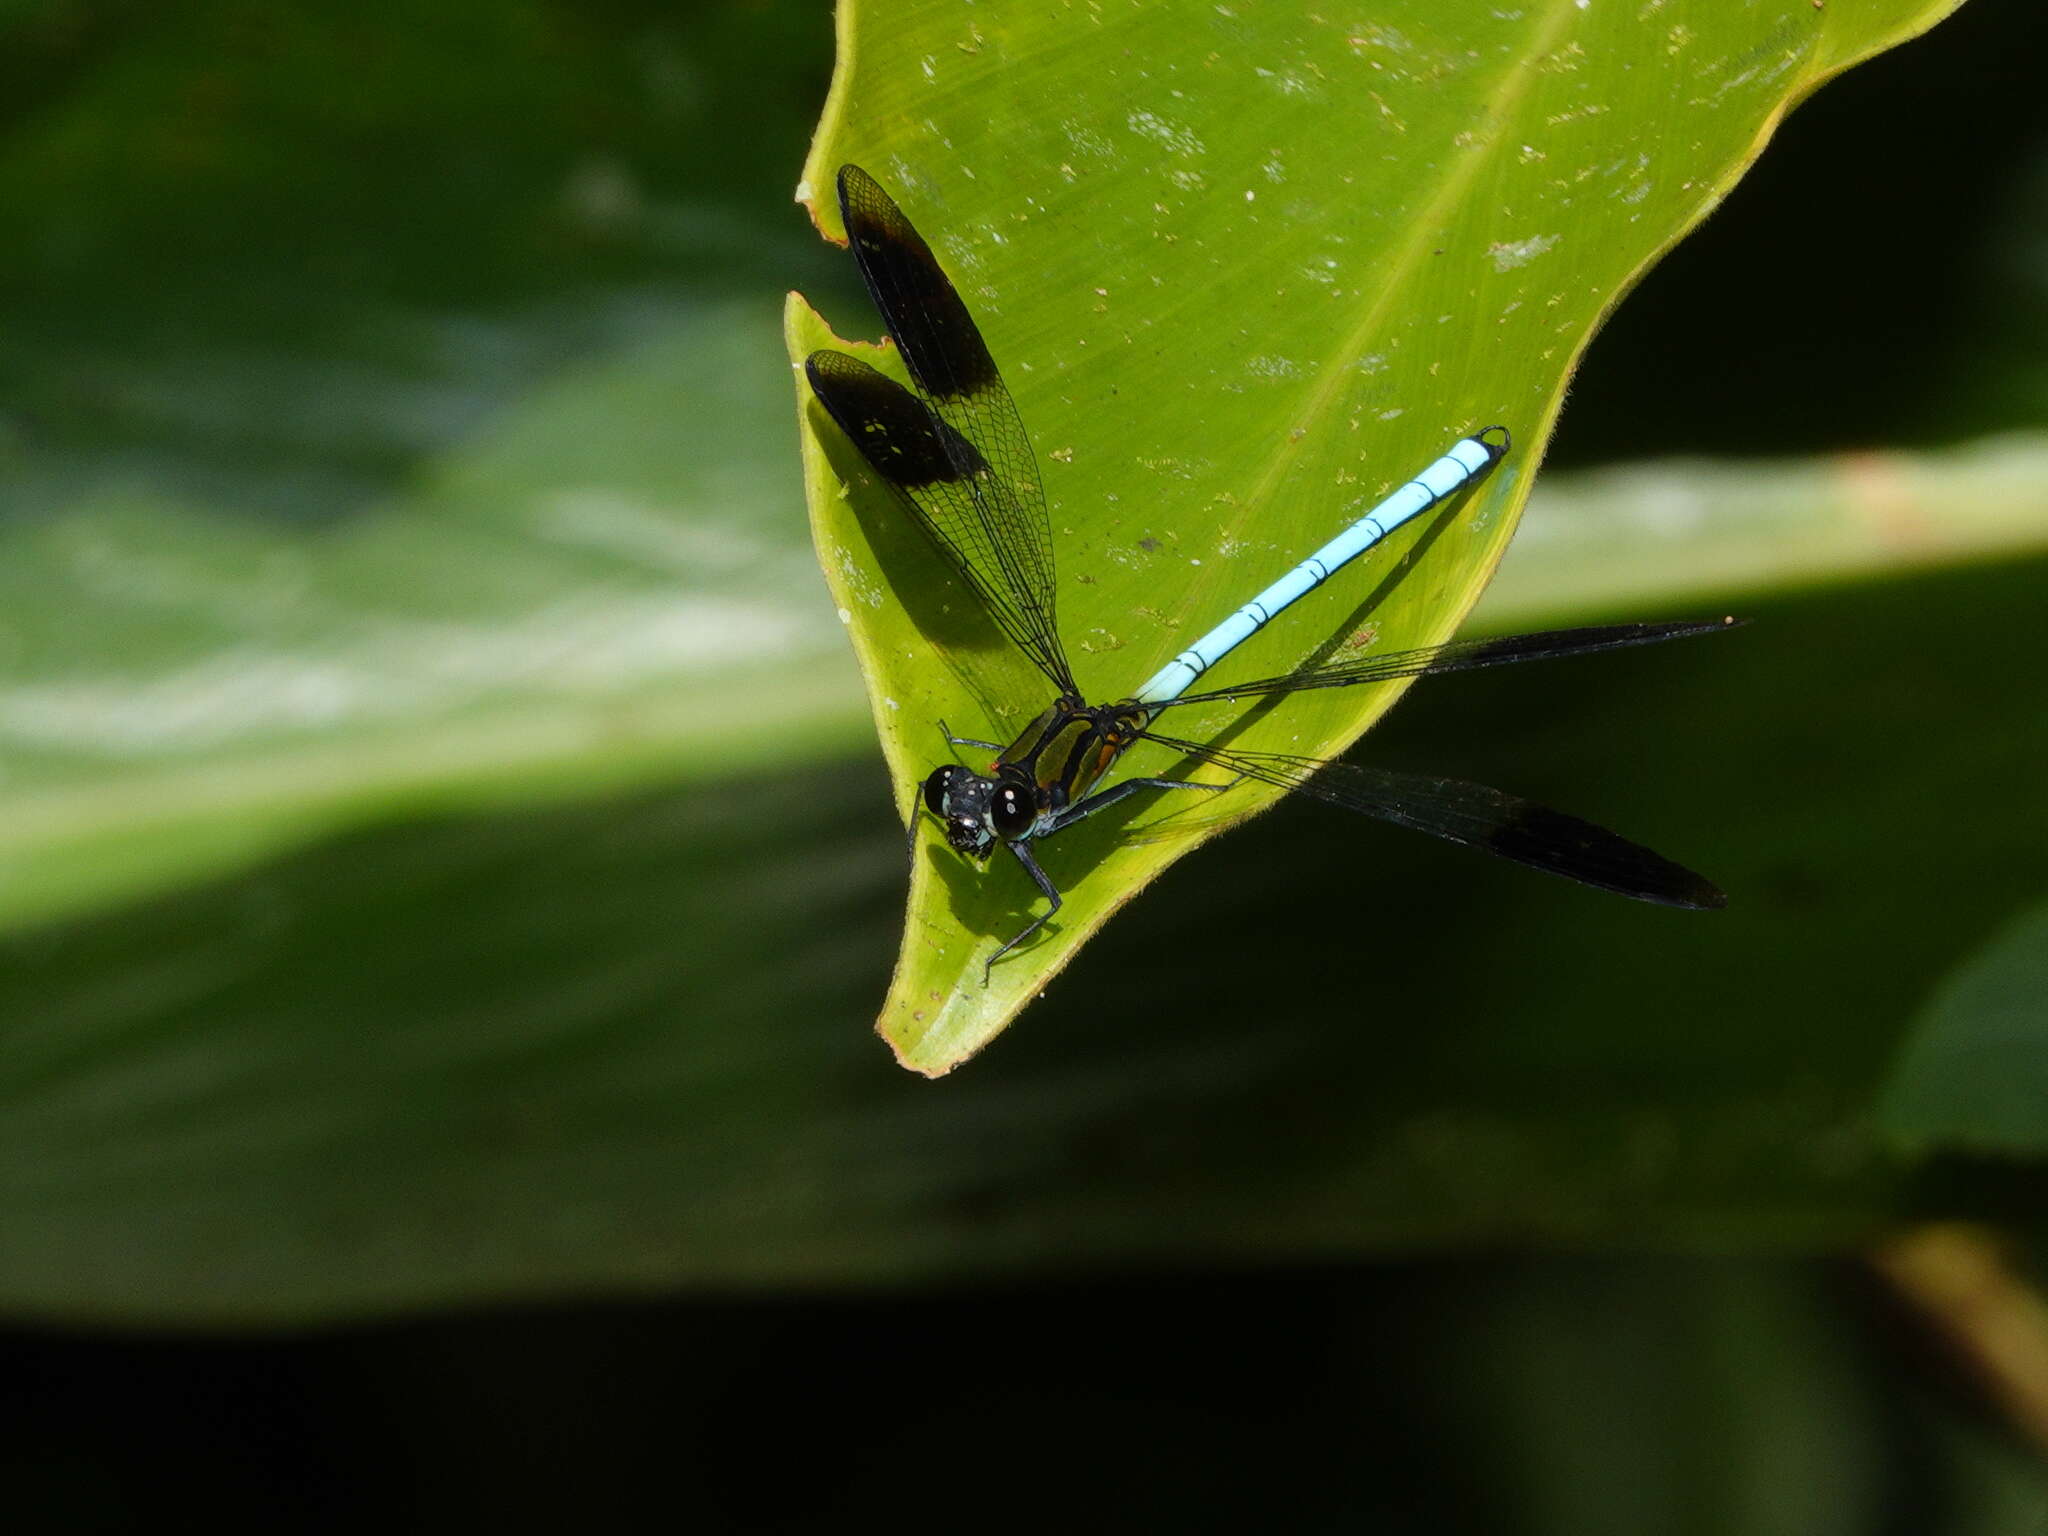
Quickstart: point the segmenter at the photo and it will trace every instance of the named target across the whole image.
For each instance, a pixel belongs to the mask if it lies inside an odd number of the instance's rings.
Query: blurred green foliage
[[[2048,1053],[2042,1050],[2042,1014],[2048,1007],[2048,907],[2036,906],[2010,922],[1979,952],[1954,969],[1927,1007],[1905,1044],[1881,1109],[1884,1127],[1910,1145],[1949,1144],[1997,1154],[2036,1158],[2048,1149]]]

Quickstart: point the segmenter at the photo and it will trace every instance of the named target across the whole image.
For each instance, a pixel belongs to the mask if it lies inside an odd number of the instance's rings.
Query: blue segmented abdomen
[[[1217,662],[1273,618],[1397,528],[1452,495],[1506,453],[1509,438],[1505,428],[1492,427],[1454,444],[1447,452],[1338,535],[1177,656],[1132,696],[1138,702],[1160,704],[1178,697]],[[1501,435],[1498,443],[1486,440],[1495,431]]]

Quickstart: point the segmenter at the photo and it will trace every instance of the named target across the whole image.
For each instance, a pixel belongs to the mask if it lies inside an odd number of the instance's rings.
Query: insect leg
[[[1177,779],[1139,778],[1123,781],[1089,796],[1063,810],[1040,835],[1045,836],[1062,829],[1143,789],[1220,791],[1233,787],[1237,780],[1216,784]]]
[[[999,752],[1003,750],[1003,744],[972,738],[960,737],[952,734],[945,721],[940,720],[938,724],[946,742],[951,746],[967,745]]]
[[[914,868],[917,858],[919,834],[925,810],[918,787],[914,785],[910,811],[906,824],[906,846],[907,860]]]
[[[998,949],[984,965],[984,987],[988,984],[990,972],[995,962],[1041,928],[1064,905],[1060,893],[1030,853],[1025,843],[1018,841],[1005,844],[1050,903],[1049,909],[1038,917]]]

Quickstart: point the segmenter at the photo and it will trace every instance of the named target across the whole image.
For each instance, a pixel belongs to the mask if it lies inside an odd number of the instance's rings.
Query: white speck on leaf
[[[1560,237],[1556,235],[1539,235],[1520,241],[1495,243],[1487,249],[1497,272],[1506,272],[1525,265],[1554,248],[1559,242]]]
[[[1107,137],[1078,120],[1071,119],[1061,123],[1061,132],[1077,155],[1097,160],[1112,161],[1116,158],[1115,147]]]
[[[1272,355],[1260,355],[1247,360],[1246,371],[1256,378],[1276,380],[1292,379],[1300,376],[1300,366],[1291,359]]]
[[[1131,131],[1151,140],[1174,154],[1190,157],[1206,153],[1206,147],[1200,138],[1185,124],[1177,123],[1146,111],[1135,110],[1127,115],[1126,122]]]

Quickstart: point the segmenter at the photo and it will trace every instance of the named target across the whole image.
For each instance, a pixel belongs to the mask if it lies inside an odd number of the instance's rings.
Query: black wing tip
[[[989,469],[986,459],[970,440],[935,415],[897,381],[859,359],[831,349],[818,349],[807,356],[803,366],[813,394],[874,472],[886,482],[905,491],[969,480]]]
[[[1720,910],[1728,904],[1726,894],[1700,874],[1598,825],[1535,802],[1519,802],[1512,815],[1493,828],[1481,844],[1492,853],[1589,886],[1648,903],[1689,910]]]
[[[886,231],[891,238],[922,248],[924,244],[895,199],[879,181],[859,165],[848,161],[839,168],[835,182],[842,222],[850,239],[855,239],[857,227]]]
[[[1723,891],[1706,878],[1651,851],[1635,845],[1642,858],[1606,888],[1618,894],[1650,903],[1683,910],[1712,911],[1725,909],[1728,898]]]
[[[1607,645],[1593,644],[1588,649],[1608,649],[1723,633],[1750,623],[1749,619],[1723,614],[1714,618],[1633,622],[1589,627],[1582,630],[1549,632],[1559,634],[1581,634],[1591,637],[1606,635],[1613,637]],[[1506,636],[1499,642],[1505,646],[1520,639],[1537,637]]]
[[[829,347],[812,350],[804,359],[803,366],[806,378],[814,394],[828,400],[834,389],[858,381],[864,382],[869,375],[887,378],[862,360]]]
[[[846,234],[858,257],[861,249],[863,229],[871,234],[881,230],[898,240],[916,241],[917,237],[895,201],[876,179],[857,164],[848,161],[840,167],[834,179],[839,209]]]
[[[871,193],[887,199],[888,195],[873,176],[855,162],[842,163],[835,176],[835,187],[843,217],[857,198]]]
[[[1751,620],[1731,614],[1706,619],[1651,622],[1636,626],[1617,626],[1617,628],[1636,627],[1648,641],[1694,637],[1724,633],[1747,625]]]
[[[1481,665],[1532,659],[1548,659],[1620,649],[1720,633],[1749,621],[1726,615],[1717,618],[1628,622],[1502,636],[1488,641],[1471,642],[1470,657]]]
[[[1674,636],[1722,633],[1746,625],[1750,620],[1729,614],[1711,618],[1695,620],[1672,621],[1660,626],[1652,626],[1670,630]]]
[[[1683,910],[1702,911],[1723,911],[1729,903],[1726,893],[1704,877],[1682,866],[1663,861],[1668,869],[1660,873],[1668,877],[1653,888],[1637,891],[1621,891],[1625,895],[1634,895],[1638,899]]]

